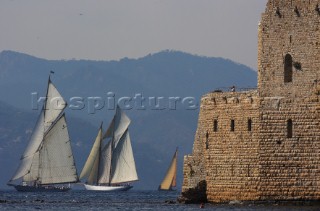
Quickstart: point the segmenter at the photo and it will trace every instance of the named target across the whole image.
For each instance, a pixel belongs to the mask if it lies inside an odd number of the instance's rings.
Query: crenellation
[[[319,49],[320,25],[320,0],[269,0],[265,11],[262,15],[258,30],[258,89],[246,92],[211,92],[202,97],[197,130],[192,155],[185,157],[183,192],[198,185],[200,181],[206,181],[206,192],[208,201],[220,203],[236,200],[246,201],[261,200],[320,200],[320,129],[319,125],[320,109],[319,97],[320,93],[320,53]]]

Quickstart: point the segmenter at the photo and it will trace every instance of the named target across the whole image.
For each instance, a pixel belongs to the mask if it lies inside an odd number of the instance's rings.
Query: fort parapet
[[[319,119],[320,104],[319,100],[320,84],[320,0],[269,0],[259,25],[258,62],[258,86],[256,90],[241,92],[213,92],[202,96],[197,130],[195,137],[192,154],[184,157],[184,170],[183,193],[193,189],[203,180],[206,184],[206,193],[208,201],[220,203],[236,200],[245,201],[291,201],[320,200],[320,125]]]

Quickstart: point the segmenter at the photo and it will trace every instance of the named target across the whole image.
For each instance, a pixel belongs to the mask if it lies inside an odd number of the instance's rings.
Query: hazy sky
[[[41,58],[54,59],[71,59],[116,60],[124,57],[137,58],[166,49],[178,50],[194,54],[213,57],[224,57],[247,65],[255,69],[257,65],[257,29],[261,14],[264,10],[267,0],[125,0],[6,0],[0,0],[0,50],[13,50],[33,55]]]

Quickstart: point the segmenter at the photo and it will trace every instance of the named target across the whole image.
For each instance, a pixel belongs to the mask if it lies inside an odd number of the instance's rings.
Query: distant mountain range
[[[36,107],[41,108],[41,102],[37,102],[40,96],[44,96],[50,71],[54,71],[51,78],[54,83],[68,102],[67,119],[78,169],[79,173],[90,150],[101,120],[104,121],[104,129],[108,126],[114,113],[112,106],[114,102],[120,102],[128,116],[132,119],[130,131],[140,181],[134,187],[138,189],[156,189],[165,173],[176,147],[179,146],[178,186],[182,181],[182,156],[191,152],[197,123],[198,105],[201,95],[221,87],[229,87],[233,85],[237,87],[256,87],[256,72],[248,67],[225,59],[204,57],[176,51],[164,51],[136,59],[125,58],[118,61],[60,60],[47,60],[12,51],[2,51],[0,55],[0,164],[6,171],[0,173],[0,188],[4,188],[7,181],[14,172],[35,123],[39,110],[35,110]],[[141,101],[141,96],[146,99]],[[182,99],[187,99],[183,104]],[[195,99],[192,103],[189,99]]]

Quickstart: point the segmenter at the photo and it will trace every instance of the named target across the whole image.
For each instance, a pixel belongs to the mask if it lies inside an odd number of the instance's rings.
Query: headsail
[[[39,177],[39,172],[40,160],[39,162],[40,154],[38,150],[34,155],[32,160],[32,164],[31,165],[30,170],[27,174],[23,176],[23,181],[28,182],[30,182],[37,181]]]
[[[96,138],[93,146],[85,164],[82,171],[80,175],[80,179],[87,178],[88,178],[88,184],[96,184],[98,180],[98,174],[99,160],[101,148],[102,134],[102,123],[101,125]]]
[[[30,139],[28,145],[20,159],[20,163],[18,168],[16,172],[10,181],[12,181],[20,178],[26,175],[27,174],[32,173],[30,170],[33,162],[34,156],[38,150],[40,145],[42,142],[44,134],[44,110],[42,110]],[[38,175],[30,175],[28,176],[33,177],[37,178]]]
[[[177,163],[177,150],[176,150],[174,155],[171,161],[171,163],[168,169],[164,179],[160,185],[159,188],[159,190],[169,190],[173,189],[171,188],[176,186],[176,181]]]

